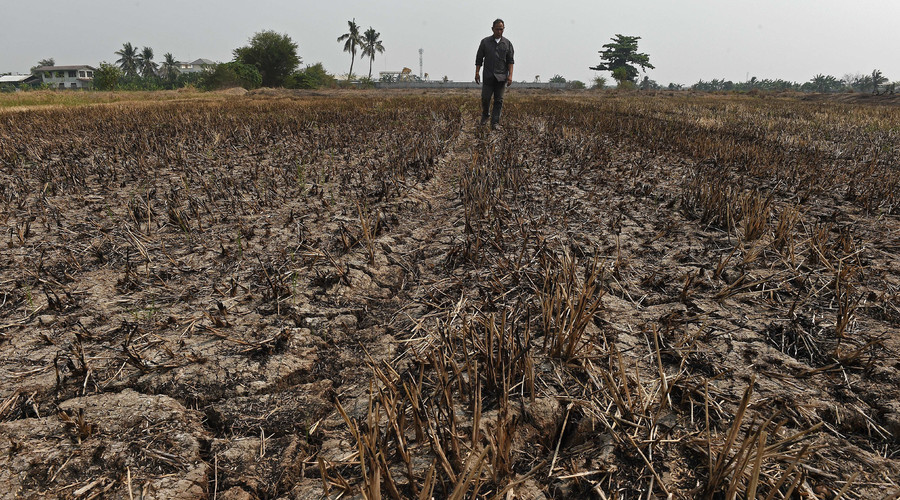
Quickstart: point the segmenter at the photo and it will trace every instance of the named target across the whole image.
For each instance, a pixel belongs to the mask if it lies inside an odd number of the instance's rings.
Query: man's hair
[[[499,22],[500,23],[504,24],[504,28],[505,26],[505,25],[504,21],[501,19],[499,18],[493,21],[492,28],[496,26]]]

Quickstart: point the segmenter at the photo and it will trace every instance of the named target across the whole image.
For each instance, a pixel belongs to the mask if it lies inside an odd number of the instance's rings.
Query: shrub
[[[123,74],[121,69],[107,62],[101,62],[99,68],[94,72],[93,83],[93,88],[97,90],[114,90],[118,88],[119,84],[123,77]]]
[[[260,87],[262,83],[262,77],[259,71],[253,66],[236,62],[215,64],[209,72],[202,74],[198,82],[201,88],[205,90],[212,90],[235,87],[242,87],[249,90]]]
[[[334,76],[326,72],[321,62],[307,67],[303,70],[295,72],[285,82],[287,88],[306,89],[312,89],[325,87],[330,88],[336,86],[336,80]]]

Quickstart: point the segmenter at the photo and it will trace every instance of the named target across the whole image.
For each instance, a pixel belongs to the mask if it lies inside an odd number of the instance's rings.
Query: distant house
[[[77,66],[44,66],[38,67],[33,70],[34,74],[42,77],[42,82],[54,88],[63,89],[82,89],[91,88],[93,80],[94,72],[96,68],[85,65]]]
[[[177,65],[178,70],[182,73],[196,73],[201,72],[206,70],[206,68],[217,63],[208,59],[201,58],[191,62],[178,62]]]
[[[33,86],[41,84],[41,76],[30,74],[28,75],[8,75],[0,76],[0,88],[11,87],[18,89],[27,86]]]

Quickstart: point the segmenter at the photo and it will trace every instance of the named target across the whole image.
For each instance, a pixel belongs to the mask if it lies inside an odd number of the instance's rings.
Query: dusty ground
[[[728,495],[787,495],[876,498],[900,494],[900,164],[900,113],[893,107],[761,97],[600,94],[511,94],[503,132],[475,128],[475,94],[305,94],[266,91],[207,100],[133,103],[0,113],[0,222],[5,230],[0,255],[0,497],[296,498],[400,496],[549,498]]]

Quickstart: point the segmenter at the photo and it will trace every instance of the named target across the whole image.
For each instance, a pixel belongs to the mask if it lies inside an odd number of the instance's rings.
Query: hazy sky
[[[373,26],[380,33],[386,52],[375,58],[373,73],[407,67],[419,72],[418,48],[424,49],[424,70],[430,77],[464,81],[474,77],[474,57],[479,39],[489,35],[491,22],[499,16],[506,21],[506,35],[514,44],[516,57],[515,80],[547,80],[555,74],[588,82],[599,73],[587,69],[599,62],[598,50],[617,33],[640,36],[639,48],[657,68],[646,73],[662,85],[672,82],[688,84],[715,78],[743,81],[749,76],[805,82],[817,73],[838,76],[880,69],[892,81],[900,81],[900,0],[757,0],[753,1],[715,0],[576,1],[496,0],[492,1],[450,0],[215,0],[0,0],[0,72],[26,73],[40,59],[53,57],[58,65],[97,64],[101,61],[114,62],[123,43],[153,47],[157,62],[169,51],[179,60],[205,58],[223,62],[232,59],[232,49],[244,45],[255,32],[268,29],[289,35],[298,45],[303,64],[322,62],[330,73],[346,74],[351,58],[335,39],[347,31],[347,21],[353,17],[363,29]],[[368,60],[356,59],[354,74],[367,74]]]

